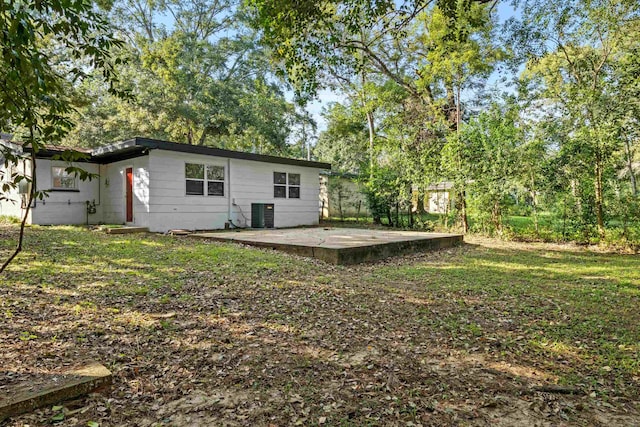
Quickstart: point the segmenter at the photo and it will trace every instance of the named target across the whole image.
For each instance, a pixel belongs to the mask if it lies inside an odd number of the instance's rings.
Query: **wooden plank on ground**
[[[173,229],[175,230],[171,230],[168,232],[170,235],[179,236],[186,236],[192,234],[192,231],[180,229]]]
[[[119,228],[108,228],[104,230],[108,234],[122,234],[143,233],[147,232],[150,230],[146,227],[123,227]]]
[[[112,382],[112,374],[106,367],[96,362],[90,362],[80,368],[57,375],[50,375],[42,381],[31,382],[24,384],[18,384],[10,389],[6,395],[0,395],[0,422],[5,419],[64,401],[76,398],[83,395],[109,387]]]

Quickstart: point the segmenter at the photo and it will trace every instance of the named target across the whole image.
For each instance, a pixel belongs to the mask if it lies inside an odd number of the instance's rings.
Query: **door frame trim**
[[[133,225],[135,222],[135,211],[134,207],[135,205],[134,200],[135,174],[133,165],[125,165],[122,170],[124,178],[123,183],[123,196],[124,204],[123,202],[124,210],[124,221],[125,225]],[[131,176],[131,205],[132,221],[127,221],[127,169],[132,169]]]

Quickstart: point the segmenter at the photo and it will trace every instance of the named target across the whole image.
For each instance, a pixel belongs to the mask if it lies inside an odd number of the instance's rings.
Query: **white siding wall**
[[[234,198],[236,206],[232,206],[232,219],[236,225],[251,226],[251,203],[274,203],[274,209],[275,227],[291,227],[303,225],[317,225],[319,221],[319,174],[320,170],[315,168],[231,159],[231,176],[232,202]],[[297,173],[301,175],[300,190],[300,199],[278,198],[273,197],[274,191],[273,172]]]
[[[81,181],[78,177],[77,182],[77,191],[50,191],[43,201],[37,200],[32,208],[32,223],[41,225],[68,224],[86,224],[87,220],[86,207],[86,201],[98,201],[98,193],[99,179]],[[52,190],[52,170],[52,166],[66,167],[70,165],[65,162],[38,158],[36,172],[36,188],[40,190]],[[88,172],[95,174],[99,173],[99,168],[97,164],[89,163],[73,163],[72,166],[79,167]],[[89,215],[90,224],[100,221],[99,215]]]
[[[231,210],[231,219],[236,225],[251,226],[251,203],[273,203],[275,207],[275,227],[286,227],[318,224],[319,169],[296,166],[283,165],[236,159],[221,158],[203,155],[156,150],[151,150],[149,157],[149,173],[150,177],[149,198],[149,227],[151,231],[161,232],[176,228],[193,229],[219,229],[224,227],[229,218],[229,210]],[[186,195],[185,163],[192,163],[225,166],[225,196],[198,196]],[[301,199],[273,199],[273,172],[301,173]]]
[[[101,204],[99,211],[103,222],[110,224],[124,224],[126,219],[126,207],[125,172],[130,166],[133,170],[133,225],[143,227],[149,227],[149,186],[150,182],[149,155],[112,163],[100,166]]]
[[[222,228],[227,220],[228,202],[228,179],[225,180],[225,196],[204,196],[186,195],[185,164],[192,163],[222,166],[226,167],[227,159],[200,155],[158,150],[151,150],[149,157],[149,168],[151,177],[150,190],[149,226],[151,231],[164,232],[173,229],[211,229]],[[225,174],[229,173],[225,169]]]
[[[38,201],[32,212],[32,224],[86,224],[86,201],[96,201],[97,213],[89,216],[89,223],[100,222],[118,224],[125,223],[125,169],[133,167],[133,202],[134,226],[149,227],[151,231],[162,232],[177,228],[194,229],[223,229],[230,218],[238,226],[251,226],[251,203],[274,203],[275,227],[287,227],[318,224],[319,169],[303,167],[158,150],[151,150],[149,155],[104,165],[81,163],[75,165],[93,173],[100,174],[100,180],[78,181],[78,192],[54,191],[43,201]],[[225,196],[186,196],[185,163],[192,163],[225,166]],[[301,174],[300,199],[274,198],[273,172],[297,173]],[[64,162],[38,159],[37,189],[48,190],[52,185],[51,166],[66,166]],[[13,205],[3,201],[0,205],[0,215],[20,216],[19,195],[15,194],[18,204]]]
[[[0,190],[3,197],[9,200],[0,200],[0,216],[5,216],[21,218],[22,214],[21,203],[21,198],[17,189],[5,193]],[[10,168],[5,168],[4,164],[0,164],[0,188],[4,184],[12,180]],[[23,163],[21,162],[19,166],[13,172],[23,173]]]

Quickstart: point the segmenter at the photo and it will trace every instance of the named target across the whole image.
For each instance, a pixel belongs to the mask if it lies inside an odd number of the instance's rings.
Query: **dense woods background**
[[[4,1],[0,9],[3,54],[0,69],[4,105],[9,105],[0,116],[0,129],[37,146],[50,142],[77,147],[97,146],[138,135],[187,143],[329,161],[337,172],[353,174],[362,183],[374,223],[430,229],[439,226],[522,238],[640,245],[640,207],[636,178],[640,170],[640,39],[639,2],[626,0],[501,2],[481,0],[388,1],[198,0],[179,1],[117,0],[59,2],[51,0],[33,5]],[[430,184],[446,181],[453,182],[451,210],[441,216],[425,215],[421,202]],[[322,90],[332,90],[342,101],[327,104],[323,113],[327,126],[320,130],[306,106]]]

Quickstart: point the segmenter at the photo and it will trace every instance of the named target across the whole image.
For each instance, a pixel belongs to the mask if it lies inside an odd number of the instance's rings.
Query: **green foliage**
[[[326,77],[335,74],[330,71],[340,70],[343,76],[358,76],[362,68],[369,65],[413,94],[418,96],[418,90],[408,77],[394,69],[397,65],[406,66],[405,60],[411,62],[414,58],[397,55],[402,39],[412,30],[418,16],[425,11],[437,6],[426,7],[421,1],[411,1],[393,2],[386,0],[372,2],[363,0],[333,1],[320,3],[311,1],[247,0],[245,4],[253,26],[261,30],[262,41],[273,50],[273,55],[281,65],[281,71],[293,85],[297,92],[303,96],[314,95],[318,89],[326,84]],[[449,29],[461,25],[460,12],[466,13],[472,9],[475,3],[486,3],[481,0],[459,2],[443,1],[437,3],[447,8],[446,22]],[[392,54],[391,61],[387,62],[387,54]],[[455,11],[450,9],[455,2]]]
[[[98,70],[103,80],[107,82],[109,93],[118,94],[110,51],[122,43],[113,37],[109,24],[93,7],[90,1],[68,1],[48,0],[37,2],[1,2],[0,7],[0,39],[3,54],[0,60],[0,103],[4,106],[0,112],[0,123],[2,129],[31,130],[32,134],[25,140],[36,152],[42,147],[43,141],[52,142],[59,141],[72,126],[69,116],[72,108],[67,89],[70,83],[80,81],[87,77],[89,71]],[[59,52],[76,61],[58,63]]]
[[[365,195],[369,209],[376,224],[381,224],[382,218],[388,219],[388,224],[391,225],[391,209],[397,197],[397,190],[394,185],[394,180],[398,178],[394,170],[379,168],[374,171],[372,175],[365,185]]]
[[[468,172],[457,179],[456,185],[470,184],[464,186],[470,194],[471,205],[474,209],[487,215],[494,230],[502,232],[502,217],[505,210],[513,203],[514,185],[513,179],[521,166],[520,154],[523,135],[517,126],[519,107],[513,98],[508,98],[503,104],[493,103],[477,117],[472,119],[462,129],[460,138],[464,145],[460,150],[455,150],[463,153],[459,161],[460,169]],[[444,159],[451,165],[449,169],[458,167],[456,159],[446,155]],[[452,170],[450,174],[455,175]]]
[[[549,47],[536,54],[534,58],[529,60],[523,76],[535,98],[546,101],[552,107],[547,110],[549,120],[556,120],[560,116],[565,128],[565,136],[560,142],[560,155],[564,160],[564,172],[577,183],[580,192],[587,195],[590,191],[583,187],[586,181],[592,180],[593,190],[592,204],[598,233],[602,238],[605,232],[607,183],[606,176],[614,165],[615,155],[622,148],[617,119],[621,110],[627,107],[620,102],[619,79],[615,65],[617,61],[627,56],[628,52],[625,48],[629,31],[637,33],[638,29],[633,19],[637,14],[637,3],[622,1],[588,2],[560,2],[551,6],[546,2],[531,1],[526,3],[524,25],[531,28],[522,34],[537,34],[535,39],[528,38],[527,43],[537,42]]]
[[[468,212],[473,230],[505,237],[588,242],[607,241],[613,236],[631,235],[638,217],[634,209],[638,195],[636,177],[640,171],[640,148],[637,58],[640,51],[637,5],[633,2],[548,2],[536,1],[521,2],[521,17],[510,20],[498,36],[491,7],[475,2],[441,1],[412,15],[410,3],[365,4],[356,1],[306,8],[300,4],[285,18],[287,28],[275,21],[280,6],[250,2],[257,24],[267,24],[266,43],[287,41],[276,54],[287,68],[305,60],[302,89],[311,91],[324,85],[339,84],[350,101],[333,106],[327,115],[328,129],[321,134],[317,153],[343,170],[359,173],[368,180],[367,193],[375,221],[386,218],[394,224],[392,211],[408,207],[407,187],[419,192],[436,181],[453,181],[454,212],[463,226]],[[493,92],[474,96],[473,91],[483,88],[497,65],[508,62],[511,67],[524,69],[509,96]],[[510,223],[512,215],[530,216],[525,228]],[[367,147],[366,127],[371,116],[373,134],[372,145]],[[386,28],[394,25],[405,30],[387,34]],[[309,26],[312,19],[323,21],[319,27]],[[323,75],[321,68],[330,68],[333,72]],[[367,166],[366,150],[373,162]]]
[[[324,113],[324,118],[328,121],[327,129],[321,133],[314,150],[315,156],[322,161],[328,162],[335,166],[335,171],[357,174],[363,172],[368,164],[366,127],[361,115],[357,114],[352,105],[346,105],[335,103],[330,105]]]
[[[57,144],[66,136],[73,125],[72,115],[74,107],[70,94],[73,86],[81,83],[92,73],[98,74],[100,83],[106,84],[105,92],[113,96],[126,96],[119,88],[114,68],[122,59],[112,57],[112,51],[124,45],[113,34],[111,26],[95,8],[92,2],[82,0],[70,1],[46,0],[35,2],[0,2],[0,45],[2,49],[0,60],[0,131],[14,131],[23,143],[22,150],[30,154],[30,170],[13,174],[8,182],[3,183],[0,201],[5,199],[5,193],[15,190],[24,180],[30,185],[19,239],[15,251],[0,267],[1,273],[22,249],[24,227],[32,201],[46,197],[46,192],[38,191],[32,175],[36,168],[36,154],[48,144]],[[10,165],[17,166],[21,156],[14,146],[1,144],[0,155],[6,169]],[[83,178],[91,178],[79,168],[73,168],[73,172]],[[62,158],[74,158],[74,154],[67,151]]]
[[[115,2],[109,9],[109,16],[115,21],[131,29],[130,46],[118,52],[127,61],[117,69],[131,91],[132,99],[125,101],[109,96],[101,85],[91,80],[78,87],[76,97],[83,105],[77,114],[81,123],[66,141],[69,145],[94,146],[139,135],[199,145],[213,145],[224,148],[284,155],[289,154],[288,139],[293,128],[302,120],[295,112],[293,104],[286,100],[283,88],[273,76],[268,50],[256,43],[256,33],[246,27],[242,13],[237,10],[235,2],[194,0],[183,2],[142,3],[130,8],[124,0]],[[157,23],[163,13],[172,16],[175,21],[170,30]]]

